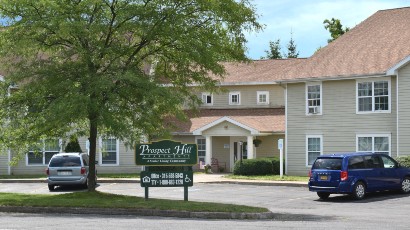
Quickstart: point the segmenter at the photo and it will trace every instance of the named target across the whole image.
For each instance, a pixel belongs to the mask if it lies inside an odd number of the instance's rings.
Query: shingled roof
[[[287,70],[281,78],[286,81],[317,78],[337,78],[374,75],[385,75],[389,69],[410,55],[410,7],[396,9],[384,10],[379,11],[325,47],[303,62],[293,66]]]
[[[253,129],[257,130],[262,133],[285,133],[285,109],[279,108],[267,108],[261,109],[255,108],[253,109],[202,109],[197,113],[187,111],[187,113],[189,120],[185,122],[177,120],[173,120],[172,124],[177,127],[177,133],[191,133],[198,129],[203,127],[222,118],[226,117],[245,126],[249,127]]]
[[[386,75],[389,69],[410,56],[410,7],[382,10],[377,12],[328,45],[322,48],[312,56],[308,58],[263,60],[255,61],[248,63],[235,63],[229,62],[223,63],[225,67],[227,74],[221,84],[241,84],[252,83],[257,84],[299,81],[314,79],[343,78],[378,75]]]

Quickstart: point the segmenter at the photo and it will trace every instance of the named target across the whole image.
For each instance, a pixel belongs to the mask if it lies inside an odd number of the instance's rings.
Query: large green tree
[[[324,24],[324,28],[330,32],[331,37],[332,38],[328,39],[328,43],[329,43],[335,40],[342,35],[350,30],[350,28],[348,27],[344,27],[344,29],[339,19],[332,18],[331,20],[325,19],[323,23]]]
[[[114,136],[132,145],[140,140],[141,136],[164,132],[164,118],[168,116],[182,116],[183,102],[190,101],[194,105],[199,102],[188,86],[196,85],[212,90],[218,80],[210,76],[222,77],[225,72],[220,60],[246,61],[245,32],[261,29],[253,5],[247,0],[43,0],[0,0],[0,16],[6,21],[0,33],[0,49],[2,72],[5,76],[0,97],[0,123],[4,124],[0,131],[0,145],[2,149],[10,149],[21,155],[42,139],[67,137],[67,135],[88,136],[90,145],[90,191],[94,190],[94,176],[97,135]],[[13,83],[19,88],[10,93]]]

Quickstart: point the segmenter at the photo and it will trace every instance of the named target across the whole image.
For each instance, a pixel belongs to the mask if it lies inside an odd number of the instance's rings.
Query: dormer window
[[[202,93],[202,101],[203,105],[213,105],[213,97],[211,93]]]
[[[229,95],[229,105],[240,105],[240,92],[230,92]]]

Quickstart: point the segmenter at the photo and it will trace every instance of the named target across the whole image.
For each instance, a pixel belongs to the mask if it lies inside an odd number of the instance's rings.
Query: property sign
[[[141,183],[141,187],[178,187],[193,186],[193,172],[191,171],[177,172],[152,172],[142,171],[140,175]]]
[[[163,141],[141,144],[137,144],[135,149],[136,153],[136,165],[153,166],[191,166],[197,164],[198,160],[197,145],[195,144],[183,144],[180,142],[176,142],[169,140],[161,140]]]

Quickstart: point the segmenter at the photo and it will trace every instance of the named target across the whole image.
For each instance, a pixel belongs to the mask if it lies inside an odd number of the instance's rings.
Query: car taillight
[[[308,173],[309,179],[312,175],[312,171],[310,169]]]
[[[49,168],[46,169],[46,174],[49,175]]]
[[[86,170],[85,167],[82,167],[81,170],[81,174],[86,174]]]
[[[348,172],[346,171],[341,171],[340,175],[341,179],[341,181],[346,181],[348,178]]]

